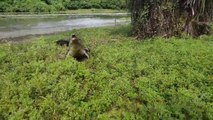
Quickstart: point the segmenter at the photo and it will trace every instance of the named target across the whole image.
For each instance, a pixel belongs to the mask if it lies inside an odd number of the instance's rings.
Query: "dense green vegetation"
[[[77,9],[79,10],[74,10],[58,11],[53,11],[49,13],[48,11],[48,14],[55,14],[56,14],[57,17],[57,14],[72,14],[80,15],[84,14],[82,15],[89,14],[97,14],[101,13],[99,14],[108,13],[106,14],[115,13],[126,13],[128,12],[124,9],[114,10],[116,9]],[[44,16],[45,15],[47,14],[46,12],[42,12],[38,13],[34,12],[0,12],[0,15],[14,15],[12,16],[19,15],[39,15],[39,14]]]
[[[15,119],[75,119],[148,119],[152,120],[159,119],[165,120],[170,119],[196,119],[213,120],[213,105],[212,100],[213,96],[212,92],[213,68],[213,36],[203,36],[197,39],[187,38],[171,38],[167,39],[161,38],[155,38],[144,41],[138,41],[126,35],[131,31],[130,27],[123,26],[115,28],[99,28],[76,30],[46,37],[40,37],[36,41],[25,43],[12,44],[8,43],[0,45],[0,120]],[[73,33],[77,34],[91,50],[91,59],[79,63],[72,58],[60,59],[61,54],[65,53],[66,48],[56,46],[54,41],[61,38],[67,38]]]
[[[0,3],[0,12],[47,12],[62,11],[67,10],[84,9],[96,8],[99,9],[124,9],[126,6],[126,0],[1,0]]]

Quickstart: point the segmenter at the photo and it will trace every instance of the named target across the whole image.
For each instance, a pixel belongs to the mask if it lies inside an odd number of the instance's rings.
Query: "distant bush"
[[[98,1],[93,1],[92,3],[91,1],[91,6],[92,8],[96,8],[97,9],[102,8],[100,2]]]
[[[122,4],[121,0],[112,0],[109,2],[110,6],[108,6],[112,9],[121,9],[122,8]]]
[[[126,3],[122,0],[109,0],[111,1],[107,0],[101,0],[100,4],[103,9],[109,9],[107,8],[114,9],[123,9],[125,5],[123,4]]]
[[[47,4],[46,4],[42,2],[36,2],[36,4],[32,6],[31,11],[34,12],[47,12],[51,11],[50,5],[49,7]]]
[[[35,0],[31,0],[13,1],[6,1],[6,0],[0,2],[0,11],[3,12],[13,11],[14,12],[42,12],[61,11],[67,10],[86,9],[95,8],[112,9],[121,9],[125,8],[126,0],[43,0],[39,1]]]
[[[0,12],[10,12],[11,10],[11,5],[6,2],[0,2]]]
[[[61,3],[56,3],[51,6],[54,6],[55,10],[58,11],[62,11],[66,10],[63,4]]]
[[[80,8],[79,3],[79,1],[75,1],[77,0],[73,1],[69,1],[64,3],[65,8],[73,10],[75,10]]]
[[[86,1],[82,1],[79,5],[81,9],[88,9],[92,8],[92,7],[91,3]]]
[[[14,3],[13,12],[29,12],[30,10],[31,8],[32,10],[30,2],[28,1],[24,2],[17,2],[15,5]]]

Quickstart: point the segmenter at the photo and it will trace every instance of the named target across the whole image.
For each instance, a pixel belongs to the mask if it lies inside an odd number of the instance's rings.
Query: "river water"
[[[31,35],[43,34],[47,34],[59,32],[66,31],[74,29],[87,28],[96,27],[109,26],[113,26],[121,24],[126,24],[130,23],[129,15],[127,14],[120,14],[116,13],[118,14],[103,14],[83,15],[30,15],[0,16],[0,39],[3,39],[21,37]]]

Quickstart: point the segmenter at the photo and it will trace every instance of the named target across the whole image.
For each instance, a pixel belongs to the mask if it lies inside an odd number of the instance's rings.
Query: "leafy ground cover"
[[[213,36],[203,36],[197,39],[187,38],[171,38],[167,39],[161,38],[154,38],[143,41],[138,41],[133,38],[128,36],[131,30],[129,26],[99,28],[75,30],[45,37],[39,37],[36,41],[24,43],[12,44],[9,43],[0,45],[0,119],[75,119],[148,119],[152,120],[156,119],[160,119],[164,120],[169,119],[198,119],[213,120],[213,83]],[[84,62],[77,62],[72,58],[60,59],[60,56],[65,52],[66,48],[56,46],[54,41],[61,38],[67,38],[73,33],[77,34],[91,50],[91,58]]]

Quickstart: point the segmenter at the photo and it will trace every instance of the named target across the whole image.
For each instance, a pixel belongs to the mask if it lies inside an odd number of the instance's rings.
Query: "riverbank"
[[[76,10],[71,10],[63,11],[47,12],[41,12],[37,13],[27,12],[0,12],[0,17],[15,16],[42,16],[49,15],[47,16],[62,15],[93,15],[108,14],[131,14],[126,10],[120,10],[104,9],[80,9]]]
[[[0,89],[0,117],[3,119],[113,119],[149,119],[153,120],[158,119],[209,119],[213,118],[212,113],[213,109],[211,105],[212,103],[212,69],[213,54],[212,50],[213,46],[213,36],[203,36],[197,39],[189,38],[154,38],[141,41],[135,40],[131,35],[131,26],[120,26],[117,27],[90,28],[70,31],[48,36],[41,36],[36,38],[31,42],[16,44],[10,43],[0,44]],[[76,34],[90,50],[90,59],[84,62],[77,62],[71,57],[65,59],[61,59],[68,48],[56,46],[55,41],[59,39],[68,39],[71,34]]]

